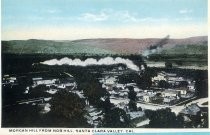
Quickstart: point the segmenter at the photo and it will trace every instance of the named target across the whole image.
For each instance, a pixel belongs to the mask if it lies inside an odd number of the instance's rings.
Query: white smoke
[[[91,58],[85,59],[87,60],[82,61],[79,59],[71,59],[66,57],[64,58],[63,58],[59,60],[55,59],[49,60],[43,62],[39,62],[42,64],[49,65],[67,65],[78,66],[82,66],[99,65],[108,65],[121,64],[125,64],[128,68],[133,70],[138,71],[140,70],[139,67],[134,64],[131,60],[127,59],[125,59],[118,57],[114,59],[115,58],[109,57],[101,58],[101,59],[97,61],[96,59]]]
[[[161,52],[162,50],[162,48],[161,47],[157,47],[157,48],[149,50],[150,49],[145,50],[142,55],[145,57],[146,57],[152,54],[157,54]]]

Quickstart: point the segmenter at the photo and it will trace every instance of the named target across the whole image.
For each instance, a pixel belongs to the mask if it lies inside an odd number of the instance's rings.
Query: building
[[[167,77],[165,72],[161,72],[157,74],[158,75],[152,78],[152,82],[158,82],[162,80],[167,81]]]
[[[179,97],[180,96],[180,92],[179,91],[171,90],[166,90],[162,92],[162,97]]]
[[[109,85],[114,85],[116,83],[117,79],[114,77],[109,77],[105,78],[104,84]]]
[[[17,83],[17,78],[13,76],[13,78],[11,75],[11,77],[8,75],[4,75],[2,79],[2,83],[3,85],[8,84],[16,85]]]
[[[38,77],[36,78],[32,78],[33,84],[36,85],[42,85],[45,84],[43,85],[55,84],[56,81],[58,81],[58,79],[43,79],[42,77]]]
[[[172,85],[179,85],[180,83],[181,82],[186,80],[182,77],[177,76],[177,74],[171,73],[167,73],[163,71],[159,73],[158,72],[157,76],[153,77],[152,80],[153,84],[157,86],[160,81],[165,81]]]
[[[200,107],[195,103],[192,104],[183,109],[180,113],[191,117],[193,116],[200,115],[201,111]]]
[[[11,77],[7,79],[10,81],[8,82],[13,83],[17,82],[17,81],[16,77]]]
[[[193,91],[195,91],[195,83],[192,83],[187,86],[188,90]]]
[[[147,102],[151,102],[151,101],[154,96],[155,95],[147,95],[149,94],[143,96],[143,101],[149,103]]]
[[[125,89],[125,85],[123,84],[116,84],[116,87],[119,89]]]
[[[116,77],[112,77],[106,76],[106,77],[101,79],[100,82],[101,84],[102,82],[102,88],[104,88],[108,90],[112,90],[114,86],[115,88],[117,80]]]
[[[188,91],[187,88],[183,87],[178,88],[174,89],[179,92],[180,92],[181,95],[184,96],[186,95]]]
[[[164,97],[163,102],[165,104],[169,105],[173,105],[177,100],[177,98],[175,97]]]
[[[60,89],[65,89],[66,87],[66,85],[64,84],[59,84],[58,87]]]
[[[119,92],[119,97],[123,98],[127,98],[128,97],[128,93],[126,92],[121,92],[120,94]]]

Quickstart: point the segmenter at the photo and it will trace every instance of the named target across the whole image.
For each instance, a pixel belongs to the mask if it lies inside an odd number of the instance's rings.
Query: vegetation
[[[2,41],[2,49],[3,53],[23,54],[114,54],[114,52],[100,48],[88,46],[80,44],[77,44],[73,42],[50,41],[46,40],[40,40],[30,39],[32,40],[28,40],[22,41],[24,40],[14,41]]]
[[[171,48],[164,48],[161,52],[161,54],[168,54],[166,55],[173,54],[183,54],[194,55],[201,54],[205,55],[203,54],[207,55],[208,48],[207,44],[203,44],[205,45],[177,45]]]
[[[52,122],[51,126],[66,127],[83,127],[87,126],[86,120],[84,117],[85,112],[84,107],[85,109],[85,103],[77,94],[71,93],[67,91],[63,90],[59,91],[55,94],[50,103],[51,105],[51,110],[49,114],[50,118],[51,118]]]
[[[112,128],[127,128],[131,126],[130,124],[130,120],[128,116],[126,115],[125,111],[119,108],[114,108],[112,109],[108,112],[106,112],[103,120],[102,119],[102,123],[101,127]]]
[[[180,115],[176,116],[175,113],[171,112],[171,109],[167,108],[166,109],[162,109],[154,111],[150,110],[146,110],[145,113],[146,117],[148,117],[150,121],[148,127],[151,128],[183,128],[184,122],[184,120],[182,116]]]
[[[128,106],[131,111],[137,111],[137,109],[136,102],[135,102],[137,99],[136,95],[138,94],[135,92],[133,87],[131,85],[129,88],[128,97],[130,100]]]
[[[52,58],[61,58],[65,55],[57,56],[59,55],[19,55],[3,54],[2,56],[3,63],[2,68],[3,74],[15,74],[23,76],[30,76],[31,72],[39,72],[43,75],[43,71],[56,76],[60,73],[67,72],[73,75],[78,83],[78,89],[83,91],[93,105],[104,109],[105,115],[104,119],[102,121],[102,127],[131,127],[130,119],[122,109],[116,108],[110,103],[109,94],[101,86],[95,78],[101,77],[100,73],[104,70],[108,70],[119,65],[109,66],[95,66],[85,67],[63,66],[62,67],[56,66],[48,66],[32,64]],[[5,127],[45,127],[43,126],[52,127],[90,127],[83,116],[86,113],[84,109],[84,101],[77,96],[78,95],[63,91],[54,95],[51,104],[51,111],[46,114],[39,114],[40,108],[39,106],[23,105],[14,106],[6,108],[2,108],[2,125]],[[193,70],[187,69],[165,68],[146,68],[145,72],[139,76],[138,73],[122,75],[118,81],[127,83],[131,80],[137,83],[138,87],[144,89],[149,89],[151,86],[151,77],[155,76],[157,72],[162,71],[170,72],[185,77],[194,79],[196,82],[196,91],[198,97],[208,97],[208,78],[207,70]],[[146,111],[146,115],[150,120],[148,127],[157,127],[164,128],[176,127],[178,128],[183,125],[183,118],[180,116],[175,116],[170,110],[166,109],[167,110],[150,111]],[[16,101],[28,98],[30,98],[23,94],[27,85],[29,86],[31,83],[27,77],[21,79],[20,85],[14,86],[5,86],[2,90],[2,106],[15,103]],[[33,97],[39,97],[40,95],[48,97],[48,94],[44,92],[46,88],[41,86],[31,90]],[[130,97],[129,108],[132,110],[138,110],[135,103],[136,93],[131,89],[129,92],[129,99]],[[123,58],[128,58],[140,65],[143,65],[140,55],[130,55]],[[204,119],[200,118],[199,122],[202,123],[201,127],[208,127],[208,119]],[[199,125],[190,124],[183,126],[187,127],[195,127]],[[81,59],[85,59],[89,56],[80,56]],[[104,97],[105,101],[101,101],[101,97]],[[102,56],[93,56],[98,59]],[[99,73],[91,73],[96,70]],[[202,116],[206,118],[209,116]],[[77,56],[73,56],[74,59]]]

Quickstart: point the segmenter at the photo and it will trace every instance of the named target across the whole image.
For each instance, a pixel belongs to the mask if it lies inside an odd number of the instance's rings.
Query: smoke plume
[[[169,40],[169,37],[171,36],[167,35],[166,37],[160,40],[160,41],[153,45],[149,46],[149,48],[143,52],[143,56],[147,56],[151,54],[159,53],[162,49],[163,45],[167,44]]]
[[[59,60],[55,59],[44,61],[45,62],[40,62],[41,64],[50,65],[65,65],[78,66],[82,66],[86,67],[84,66],[97,65],[107,65],[122,64],[126,65],[129,69],[137,71],[140,71],[139,67],[134,64],[131,60],[122,58],[120,57],[115,58],[115,59],[111,57],[108,57],[102,58],[98,60],[91,58],[85,59],[87,60],[82,61],[79,59],[71,59],[66,57],[64,58],[63,58]]]

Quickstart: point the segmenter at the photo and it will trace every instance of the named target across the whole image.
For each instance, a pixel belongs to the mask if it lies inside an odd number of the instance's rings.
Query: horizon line
[[[84,40],[99,39],[131,39],[135,40],[146,39],[162,39],[166,37],[167,35],[164,37],[153,37],[137,38],[128,38],[124,37],[120,38],[119,37],[113,38],[115,37],[111,38],[105,38],[107,37],[103,38],[102,37],[96,38],[86,38],[70,39],[48,39],[36,38],[20,39],[11,39],[7,40],[1,39],[1,41],[18,41],[25,40],[23,41],[32,40],[41,40],[48,41],[46,40],[55,41],[69,41]],[[168,38],[171,39],[185,39],[199,37],[207,37],[207,41],[208,39],[208,35],[201,35],[199,36],[192,36],[180,38]]]

